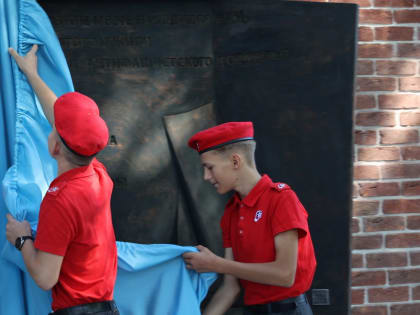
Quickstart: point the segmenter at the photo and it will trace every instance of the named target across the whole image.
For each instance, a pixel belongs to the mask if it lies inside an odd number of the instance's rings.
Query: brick
[[[402,158],[405,160],[420,160],[420,146],[408,146],[410,147],[405,147],[401,148],[401,150]]]
[[[392,24],[392,13],[390,10],[376,9],[360,9],[359,12],[359,24]]]
[[[331,0],[328,2],[337,3],[352,3],[357,4],[361,7],[371,7],[370,0]]]
[[[351,310],[351,315],[387,315],[387,307],[385,306],[362,306],[360,307],[352,307]]]
[[[399,82],[400,90],[403,91],[420,91],[420,77],[407,77],[405,78],[399,78]]]
[[[394,11],[394,16],[396,24],[397,23],[420,23],[420,10],[397,10],[399,11]]]
[[[383,196],[387,196],[400,195],[400,188],[398,183],[361,183],[359,188],[359,192],[360,196],[365,197]]]
[[[352,254],[351,263],[352,268],[363,268],[363,255],[361,254]]]
[[[353,236],[352,239],[352,249],[356,250],[357,249],[378,249],[382,247],[383,237],[380,235],[370,235],[366,236]]]
[[[372,28],[370,27],[361,26],[358,30],[358,40],[361,41],[373,41],[374,39],[374,32]]]
[[[420,44],[402,43],[397,45],[397,56],[399,57],[412,58],[416,58],[420,57]]]
[[[358,57],[361,58],[389,58],[393,57],[393,45],[391,44],[359,44],[358,47]]]
[[[416,72],[416,62],[412,61],[400,61],[382,60],[378,60],[376,63],[377,74],[382,75],[414,75]]]
[[[370,165],[360,165],[354,167],[353,176],[354,180],[368,180],[379,179],[379,168],[378,166]]]
[[[383,203],[383,210],[384,214],[390,214],[413,213],[420,213],[420,199],[396,199],[394,200],[384,200]],[[370,205],[366,205],[364,206],[360,205],[361,208],[367,209]],[[374,207],[371,204],[370,207]]]
[[[363,304],[365,303],[364,298],[365,294],[365,290],[363,289],[352,289],[351,292],[351,303],[352,305],[359,304]]]
[[[415,266],[416,265],[420,265],[420,251],[413,251],[415,252],[410,252],[410,259],[411,265]]]
[[[420,230],[420,216],[408,216],[407,219],[407,229],[412,230]]]
[[[352,274],[352,284],[350,284],[354,287],[357,286],[380,285],[384,285],[386,280],[386,278],[385,271],[353,271]]]
[[[379,205],[379,201],[353,201],[353,216],[363,216],[374,215],[378,213]],[[419,201],[419,210],[420,208],[420,199]]]
[[[351,233],[358,233],[360,230],[359,224],[359,219],[357,218],[352,218]]]
[[[380,147],[368,148],[364,147],[358,149],[358,160],[361,161],[396,161],[400,159],[400,153],[399,148],[395,147]]]
[[[372,75],[374,74],[373,61],[369,60],[358,60],[357,65],[357,69],[356,71],[357,75]]]
[[[380,130],[379,135],[380,133],[380,143],[383,144],[400,144],[417,143],[419,140],[418,130],[416,129],[402,130],[393,129],[391,130]]]
[[[420,112],[410,111],[412,112],[402,112],[400,115],[400,122],[401,126],[419,126],[420,124]]]
[[[357,91],[392,91],[396,90],[397,87],[397,83],[396,78],[388,77],[360,77],[356,78],[356,87]]]
[[[391,217],[382,216],[378,217],[370,218],[365,218],[363,219],[364,225],[364,231],[366,232],[370,232],[389,231],[404,230],[405,228],[405,221],[404,217],[399,217],[393,216]]]
[[[420,181],[409,181],[411,182],[406,182],[402,183],[402,187],[403,195],[413,196],[420,195]]]
[[[391,285],[396,284],[403,284],[420,282],[420,269],[413,268],[413,269],[390,270],[388,271],[389,277],[389,282]]]
[[[318,2],[322,3],[329,2],[329,0],[292,0],[290,1],[295,1],[310,2]]]
[[[407,266],[408,262],[407,255],[405,252],[393,252],[391,253],[382,253],[368,254],[366,255],[367,265],[368,268],[375,268],[396,267],[400,267]]]
[[[413,287],[412,290],[412,299],[415,300],[420,300],[420,286],[415,286],[417,287]]]
[[[381,168],[381,177],[385,179],[402,178],[415,178],[420,177],[420,164],[390,164],[386,165],[382,165],[380,168]]]
[[[414,27],[395,27],[392,26],[388,27],[376,27],[375,30],[375,40],[388,41],[409,41],[413,40],[414,31]]]
[[[377,139],[376,132],[375,130],[356,130],[355,133],[355,144],[364,145],[372,145],[377,143]]]
[[[367,112],[357,113],[356,116],[356,125],[361,126],[378,126],[391,127],[395,126],[396,123],[395,114],[391,112],[386,112],[376,111],[374,112]]]
[[[329,2],[329,0],[289,0],[291,1],[295,1],[310,2],[317,2],[322,3]]]
[[[374,0],[374,6],[377,7],[394,7],[392,8],[401,7],[413,7],[414,5],[414,0]]]
[[[358,188],[357,184],[353,183],[352,195],[353,197],[357,197],[358,195]]]
[[[405,248],[416,247],[420,246],[420,233],[402,233],[400,234],[396,234],[386,235],[386,239],[385,240],[387,249],[388,248]],[[419,270],[419,277],[420,275],[420,268]]]
[[[369,303],[390,302],[408,301],[409,299],[409,288],[408,286],[404,286],[402,287],[377,288],[374,288],[368,289],[368,299]]]
[[[357,95],[356,98],[356,109],[366,109],[375,108],[376,106],[375,97],[372,95]]]
[[[411,303],[407,304],[397,304],[391,305],[390,309],[391,311],[390,315],[410,315],[419,314],[420,312],[420,303]]]
[[[379,108],[384,109],[401,109],[420,108],[420,95],[412,94],[382,94],[384,95],[379,95],[378,100],[379,104]]]

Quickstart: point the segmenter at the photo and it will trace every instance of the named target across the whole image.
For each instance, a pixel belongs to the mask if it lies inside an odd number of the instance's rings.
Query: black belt
[[[113,301],[108,301],[100,302],[85,304],[67,308],[57,310],[52,313],[49,314],[51,315],[79,315],[94,314],[100,312],[112,311],[116,311],[117,309],[115,302],[112,300]]]
[[[297,303],[302,302],[307,302],[305,294],[303,294],[299,295],[299,296],[279,301],[277,301],[265,304],[259,304],[246,306],[247,310],[248,310],[255,313],[286,312],[297,309]]]

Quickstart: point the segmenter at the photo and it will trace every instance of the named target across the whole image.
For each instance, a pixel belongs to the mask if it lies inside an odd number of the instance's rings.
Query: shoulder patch
[[[286,185],[288,184],[282,183],[273,183],[273,188],[278,191],[282,191],[285,190],[290,189],[290,186]]]
[[[62,183],[55,184],[50,186],[47,191],[46,194],[46,196],[54,196],[54,197],[59,195],[62,190],[63,190],[66,185],[66,182],[62,182]]]

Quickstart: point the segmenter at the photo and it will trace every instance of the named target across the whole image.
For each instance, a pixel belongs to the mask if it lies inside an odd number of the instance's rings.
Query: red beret
[[[99,109],[96,103],[90,98],[78,92],[70,92],[59,97],[54,104],[54,110],[55,126],[58,133],[68,148],[75,153],[84,156],[91,156],[99,152],[107,145],[109,135],[107,126],[104,120],[99,116]]]
[[[241,141],[253,140],[254,134],[253,126],[252,122],[228,122],[199,132],[192,136],[188,142],[188,145],[192,148],[196,150],[201,154],[208,151],[219,148],[225,145]]]

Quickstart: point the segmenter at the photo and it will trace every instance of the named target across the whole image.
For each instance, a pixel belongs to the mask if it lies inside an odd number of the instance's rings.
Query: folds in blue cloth
[[[33,44],[39,44],[38,57],[38,67],[40,75],[57,96],[74,90],[67,63],[51,24],[46,14],[34,0],[0,0],[0,64],[1,68],[0,95],[0,177],[4,176],[2,184],[3,194],[0,198],[0,207],[7,210],[18,219],[29,221],[35,233],[40,203],[50,183],[56,175],[56,163],[49,155],[47,147],[47,137],[51,129],[39,103],[26,79],[8,55],[7,48],[14,47],[21,54],[26,54]],[[144,315],[163,314],[174,314],[191,315],[200,314],[200,303],[217,276],[212,273],[198,273],[187,270],[180,255],[187,251],[195,251],[195,248],[164,244],[145,245],[121,242],[117,242],[118,254],[118,272],[114,295],[122,315],[135,314]],[[45,315],[50,311],[51,293],[38,288],[27,272],[21,256],[5,238],[5,210],[0,216],[0,314],[27,315]]]

